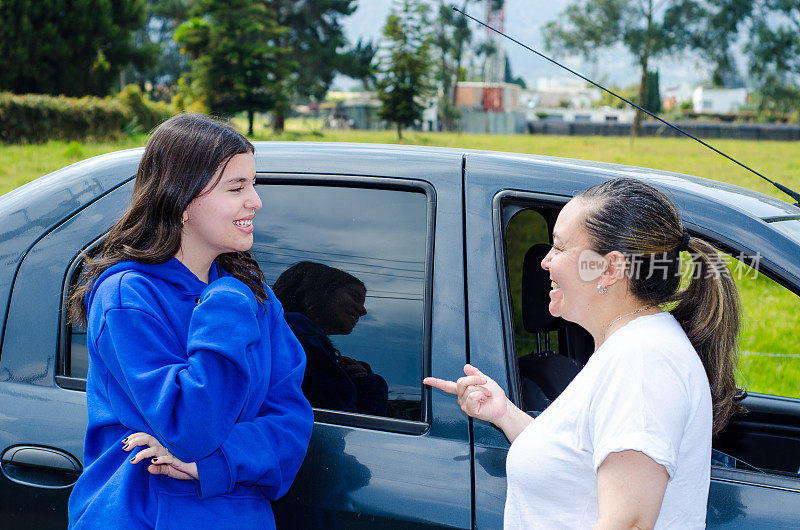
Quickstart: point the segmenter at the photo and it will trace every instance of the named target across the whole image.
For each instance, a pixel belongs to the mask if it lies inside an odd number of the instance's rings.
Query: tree
[[[671,24],[675,31],[681,32],[681,40],[689,43],[689,47],[697,52],[713,68],[709,80],[713,86],[742,87],[744,82],[734,59],[733,47],[737,40],[740,29],[749,19],[753,11],[754,4],[753,0],[693,0],[684,8],[687,12],[682,18],[683,24]]]
[[[711,82],[717,86],[744,86],[744,81],[733,59],[733,48],[743,31],[749,35],[743,51],[747,57],[750,82],[757,91],[756,100],[758,111],[788,113],[800,108],[800,91],[797,87],[800,74],[800,1],[794,0],[697,0],[697,13],[692,18],[696,27],[684,29],[692,40],[692,45],[713,67]]]
[[[188,70],[187,57],[180,53],[180,47],[174,39],[174,34],[177,27],[188,18],[191,10],[198,0],[146,0],[146,17],[143,26],[134,33],[134,42],[145,60],[134,61],[123,73],[126,82],[136,82],[143,91],[148,83],[153,86],[166,85],[174,87],[181,75]],[[170,93],[152,93],[151,97],[168,98]]]
[[[467,18],[455,12],[448,1],[439,0],[436,19],[431,36],[432,53],[436,62],[435,73],[435,79],[440,91],[438,102],[439,118],[446,130],[455,130],[460,113],[455,104],[456,83],[463,80],[463,60],[465,52],[471,41],[472,35]],[[465,12],[471,0],[463,0],[461,8]]]
[[[582,54],[586,58],[593,58],[598,50],[621,44],[634,56],[641,69],[637,103],[642,107],[645,103],[648,67],[650,60],[661,56],[668,52],[684,50],[692,46],[696,16],[704,12],[695,0],[581,0],[568,6],[558,21],[548,23],[543,30],[548,50]],[[637,111],[633,129],[633,135],[639,136],[643,114]]]
[[[800,0],[762,0],[752,14],[754,36],[748,45],[750,74],[759,91],[758,106],[760,111],[768,111],[784,114],[800,110],[800,90],[797,85],[800,80]]]
[[[343,63],[341,67],[341,73],[357,80],[361,81],[364,91],[372,90],[376,85],[376,81],[375,72],[372,66],[377,50],[376,45],[371,41],[363,42],[360,38],[355,46],[351,47],[345,52]]]
[[[323,100],[337,72],[345,72],[355,67],[353,58],[345,52],[346,41],[340,21],[341,17],[350,15],[356,8],[354,0],[266,0],[276,17],[276,23],[287,29],[277,37],[276,44],[287,51],[279,59],[284,63],[275,70],[281,90],[275,106],[273,125],[275,132],[283,132],[285,117],[292,102],[298,100]]]
[[[18,93],[64,94],[74,96],[107,94],[122,69],[131,61],[143,59],[132,41],[132,32],[143,25],[145,14],[145,0],[87,0],[80,2],[66,2],[62,0],[0,0],[0,89]]]
[[[504,82],[518,85],[522,88],[526,90],[527,86],[524,80],[521,76],[514,76],[508,56],[505,57],[504,78]]]
[[[646,89],[643,101],[644,101],[643,109],[644,108],[654,114],[657,114],[661,112],[662,108],[659,83],[659,75],[657,71],[648,71],[647,76]]]
[[[398,139],[402,139],[402,129],[421,119],[424,108],[423,100],[431,93],[430,41],[427,32],[427,6],[418,0],[395,0],[383,30],[384,42],[378,62],[378,86],[381,103],[380,117],[396,125]]]
[[[228,116],[244,110],[248,117],[248,134],[253,135],[254,112],[260,111],[264,112],[274,109],[281,95],[280,83],[287,73],[280,69],[285,67],[287,50],[278,46],[277,41],[284,31],[275,21],[275,14],[265,3],[255,0],[200,0],[193,11],[194,16],[177,28],[175,35],[176,41],[182,45],[184,50],[194,58],[193,74],[194,80],[199,86],[211,113]]]

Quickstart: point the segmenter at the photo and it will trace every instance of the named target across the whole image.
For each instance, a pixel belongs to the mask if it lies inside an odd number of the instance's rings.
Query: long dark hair
[[[86,325],[87,313],[84,300],[99,275],[114,264],[128,260],[152,264],[164,263],[174,257],[180,248],[181,238],[181,217],[191,201],[198,196],[219,170],[218,180],[232,156],[244,153],[254,153],[254,147],[247,139],[227,124],[204,115],[188,113],[174,116],[157,127],[148,141],[136,175],[131,202],[121,219],[113,226],[102,244],[93,256],[85,256],[80,277],[69,298],[70,319],[74,323]],[[249,286],[261,302],[265,301],[264,277],[255,259],[247,251],[220,254],[217,261],[229,273]]]
[[[586,203],[584,223],[594,250],[603,255],[615,250],[629,256],[635,256],[639,273],[632,271],[628,274],[631,293],[644,304],[678,304],[670,311],[683,328],[703,363],[711,388],[714,418],[713,429],[714,435],[722,430],[733,414],[746,411],[737,396],[742,394],[736,386],[734,373],[738,357],[738,335],[740,324],[740,302],[737,289],[730,272],[718,252],[708,242],[696,237],[687,237],[676,208],[667,196],[656,188],[636,179],[620,178],[606,181],[579,194],[575,198]],[[682,248],[688,251],[694,268],[688,286],[680,290]]]
[[[324,317],[323,312],[329,299],[333,292],[342,287],[353,285],[364,287],[363,281],[342,270],[321,263],[308,261],[301,261],[282,272],[273,285],[273,291],[286,312],[296,312],[304,315],[319,324],[320,319]]]

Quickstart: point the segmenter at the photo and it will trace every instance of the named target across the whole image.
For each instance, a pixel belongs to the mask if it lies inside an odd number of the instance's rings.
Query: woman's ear
[[[602,284],[606,286],[614,285],[618,281],[624,279],[627,269],[627,260],[624,254],[618,251],[612,251],[605,255],[607,262],[607,267],[601,279]]]

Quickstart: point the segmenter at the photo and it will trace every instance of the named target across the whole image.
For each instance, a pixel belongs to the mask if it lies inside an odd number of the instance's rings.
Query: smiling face
[[[327,335],[346,335],[351,333],[361,317],[367,313],[364,306],[366,293],[366,288],[360,284],[350,284],[338,288],[331,294],[320,315],[317,322]]]
[[[201,278],[196,269],[201,269],[207,263],[206,269],[219,254],[249,250],[253,243],[253,220],[255,211],[261,208],[262,203],[255,189],[255,165],[253,153],[242,153],[231,157],[220,179],[212,178],[208,186],[189,204],[183,215],[181,246],[177,257]]]
[[[583,226],[583,219],[585,204],[579,200],[571,200],[559,213],[553,231],[553,246],[542,262],[542,267],[550,272],[551,285],[549,310],[551,314],[569,321],[584,325],[591,315],[589,309],[591,303],[598,295],[596,288],[598,282],[596,278],[588,281],[579,274],[581,261],[590,248],[588,235]]]

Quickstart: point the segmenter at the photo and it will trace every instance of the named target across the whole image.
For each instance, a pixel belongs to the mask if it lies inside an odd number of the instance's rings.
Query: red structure
[[[503,112],[503,86],[485,86],[482,91],[482,96],[483,110],[486,112]]]

